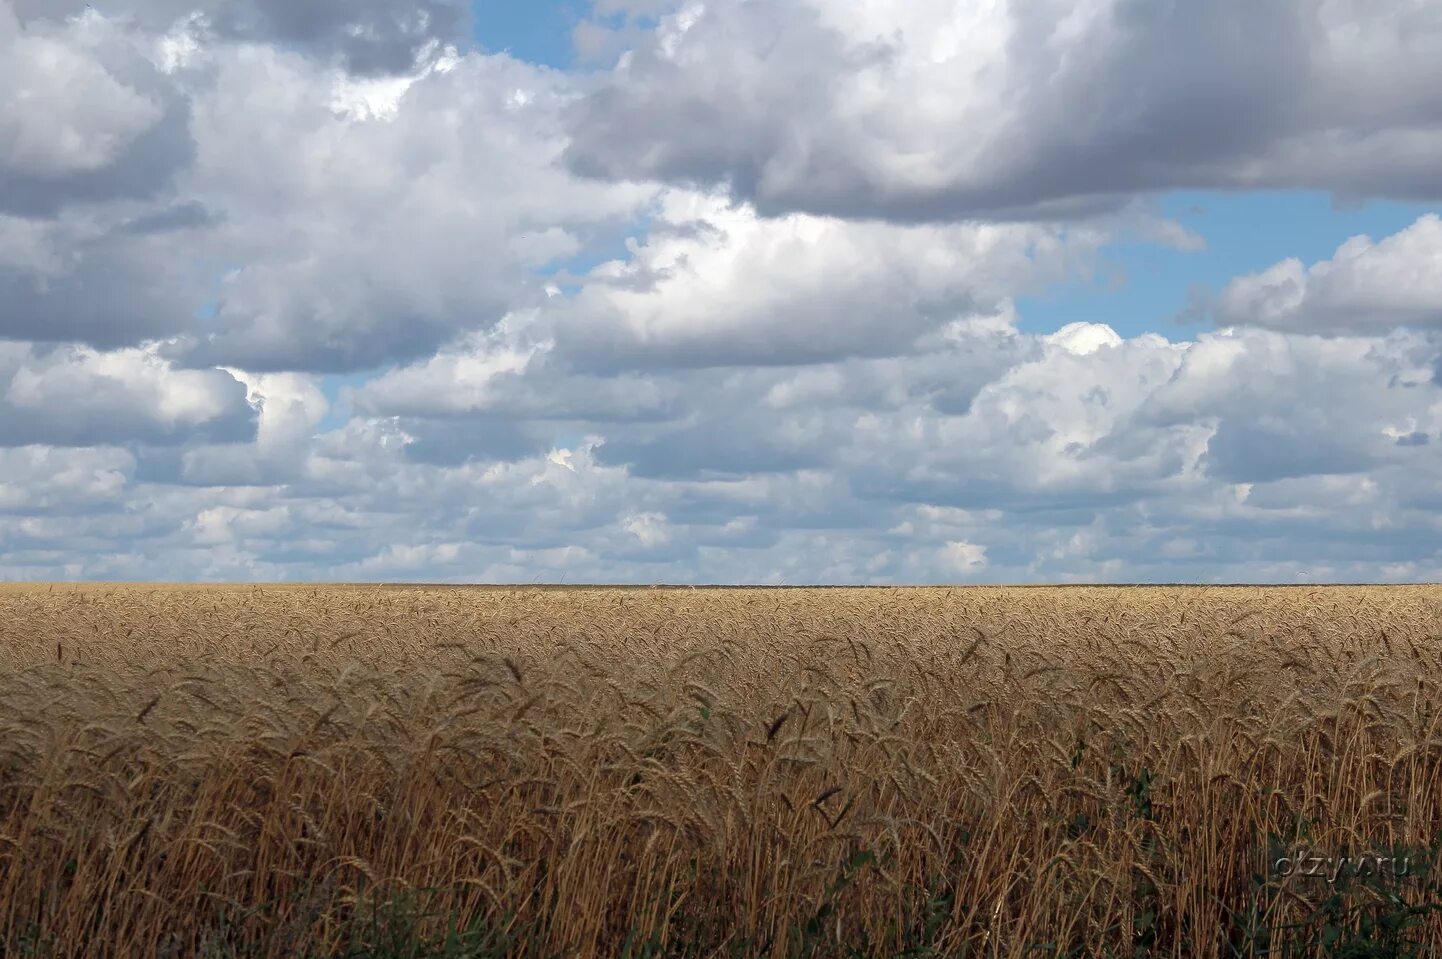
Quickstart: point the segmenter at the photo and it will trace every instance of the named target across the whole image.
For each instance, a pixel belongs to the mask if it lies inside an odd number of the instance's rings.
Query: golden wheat
[[[1325,883],[1261,882],[1278,838],[1338,852],[1399,846],[1436,853],[1442,824],[1442,588],[700,589],[0,586],[0,955],[325,955],[340,949],[367,904],[421,890],[438,914],[478,922],[510,938],[494,954],[617,956],[626,942],[651,939],[652,955],[892,955],[923,940],[938,955],[1262,955],[1331,891]],[[1429,895],[1421,883],[1396,883],[1394,909]],[[1423,916],[1412,937],[1442,942],[1442,922]]]

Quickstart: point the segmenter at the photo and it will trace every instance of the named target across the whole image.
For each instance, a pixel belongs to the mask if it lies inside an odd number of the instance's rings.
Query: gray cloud
[[[577,171],[605,178],[658,178],[681,184],[722,184],[769,214],[791,211],[915,221],[953,220],[970,215],[1065,218],[1117,207],[1139,191],[1185,188],[1311,187],[1358,195],[1442,196],[1435,158],[1442,134],[1442,108],[1424,93],[1442,81],[1442,16],[1431,6],[1409,2],[1258,4],[1238,0],[1201,4],[1098,0],[974,6],[933,0],[859,5],[836,0],[787,0],[765,4],[722,1],[688,6],[663,20],[574,111],[569,161]]]
[[[0,514],[10,514],[21,517],[60,511],[83,515],[121,503],[128,491],[127,484],[134,467],[134,458],[126,451],[112,447],[68,449],[36,445],[0,449],[0,474],[6,478],[0,484]],[[54,557],[56,544],[50,544],[49,554]],[[0,557],[7,552],[0,548]]]
[[[113,0],[103,7],[106,15],[126,19],[152,31],[164,32],[192,16],[202,17],[206,31],[218,39],[280,44],[324,58],[336,57],[352,72],[363,74],[405,73],[443,44],[465,42],[473,20],[466,4],[449,0]],[[56,20],[83,14],[89,5],[79,0],[11,0],[22,24]]]
[[[449,388],[464,377],[436,381],[434,414],[425,413],[418,379],[355,397],[381,411],[405,395],[405,416],[364,415],[317,434],[325,407],[308,378],[247,377],[263,417],[258,443],[184,451],[184,483],[135,469],[123,496],[158,502],[164,517],[142,535],[153,569],[194,561],[201,576],[418,579],[727,580],[742,582],[1271,579],[1316,578],[1417,579],[1440,569],[1434,484],[1442,475],[1436,444],[1397,440],[1442,432],[1442,396],[1427,374],[1439,348],[1420,332],[1348,340],[1253,330],[1206,333],[1190,343],[1149,335],[1124,340],[1101,326],[1078,324],[1046,337],[983,327],[943,348],[911,356],[748,370],[655,372],[660,393],[682,384],[686,392],[648,419],[577,420],[547,444],[547,408],[488,415],[482,389],[469,412],[455,412]],[[538,396],[566,385],[566,369],[542,362],[509,372]],[[11,565],[42,564],[37,543],[28,541]],[[103,571],[113,558],[81,551],[86,570]],[[495,340],[473,342],[479,368]],[[93,508],[107,516],[115,495],[107,490]],[[1299,408],[1307,415],[1274,416],[1266,411]],[[458,353],[441,368],[465,369]]]
[[[193,149],[188,130],[188,103],[145,54],[135,37],[113,22],[99,17],[22,25],[6,2],[0,2],[0,87],[10,92],[0,102],[0,212],[32,217],[51,217],[70,204],[150,197],[165,189],[191,158]]]
[[[222,370],[174,370],[156,356],[135,349],[105,354],[82,348],[61,348],[39,351],[13,344],[0,344],[0,446],[43,444],[55,446],[95,446],[134,443],[167,445],[199,441],[238,442],[254,438],[257,412],[248,404],[245,387]]]
[[[348,372],[424,358],[458,334],[495,325],[508,311],[544,301],[538,269],[577,254],[588,236],[613,229],[643,209],[654,190],[580,181],[553,162],[564,145],[557,112],[573,94],[572,79],[503,57],[446,56],[401,77],[347,77],[323,61],[284,46],[243,44],[188,20],[163,37],[160,18],[117,10],[71,18],[16,18],[0,5],[0,48],[17,53],[0,59],[15,86],[36,93],[0,104],[0,337],[23,341],[80,342],[105,350],[163,340],[163,355],[195,367],[234,366],[254,371]]]
[[[195,313],[211,294],[215,265],[194,254],[194,243],[205,244],[208,225],[194,222],[171,208],[131,219],[115,213],[66,215],[54,221],[0,216],[0,338],[52,342],[79,341],[105,350],[188,332],[196,325]]]
[[[652,191],[579,182],[552,162],[562,145],[554,114],[568,94],[567,81],[504,58],[468,57],[415,78],[403,89],[360,85],[335,89],[333,79],[304,61],[267,53],[217,52],[214,87],[195,107],[200,156],[194,177],[197,197],[227,216],[218,246],[244,265],[224,277],[213,321],[175,349],[191,363],[234,365],[253,370],[353,371],[426,357],[455,335],[494,326],[508,311],[543,302],[542,282],[534,270],[578,252],[581,235],[596,224],[630,217]],[[247,109],[262,90],[276,100],[264,113]]]

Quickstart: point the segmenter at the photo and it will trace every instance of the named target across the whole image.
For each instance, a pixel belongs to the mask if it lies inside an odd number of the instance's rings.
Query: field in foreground
[[[1442,587],[708,590],[568,590],[321,587],[0,586],[0,955],[115,956],[1392,956],[1441,954],[1442,776]]]

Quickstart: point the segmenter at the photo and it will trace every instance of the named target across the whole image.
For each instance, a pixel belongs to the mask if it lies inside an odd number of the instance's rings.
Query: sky
[[[157,0],[0,0],[0,580],[712,583],[1420,582],[1442,579],[1442,102],[1442,7],[1430,0],[988,0]]]

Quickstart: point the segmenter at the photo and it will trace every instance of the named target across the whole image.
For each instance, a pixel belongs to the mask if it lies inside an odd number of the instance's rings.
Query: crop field
[[[1442,725],[1442,587],[1161,587],[786,589],[0,585],[0,956],[816,956],[1076,957],[1397,956],[1442,954]]]

